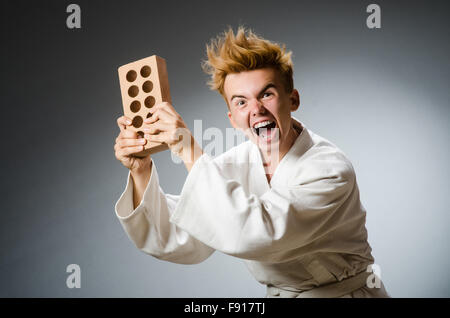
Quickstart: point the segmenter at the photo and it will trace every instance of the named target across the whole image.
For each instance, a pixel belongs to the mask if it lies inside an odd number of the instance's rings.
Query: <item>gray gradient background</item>
[[[302,106],[294,114],[312,130],[338,145],[351,159],[356,170],[362,201],[367,210],[369,241],[387,289],[393,297],[450,297],[449,124],[449,4],[443,1],[76,1],[82,8],[82,30],[70,30],[65,27],[67,1],[1,1],[2,125],[0,255],[0,297],[263,297],[266,289],[249,274],[242,260],[217,252],[199,265],[178,265],[158,260],[137,250],[123,231],[114,213],[114,205],[125,186],[127,171],[114,157],[113,144],[118,132],[115,120],[123,113],[116,67],[155,53],[167,59],[173,104],[192,130],[195,119],[203,119],[203,129],[214,126],[225,130],[229,125],[223,100],[206,86],[207,77],[200,68],[206,42],[229,26],[246,25],[268,39],[286,44],[294,53],[295,85],[300,91]],[[171,163],[169,152],[155,155],[162,188],[169,193],[180,193],[187,173],[183,165]],[[382,29],[370,30],[365,26],[367,4],[378,3],[382,10]],[[65,267],[72,263],[81,265],[81,289],[67,289]]]

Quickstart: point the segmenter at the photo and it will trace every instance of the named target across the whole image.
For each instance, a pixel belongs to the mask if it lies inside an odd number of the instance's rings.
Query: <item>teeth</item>
[[[271,121],[267,120],[269,121],[264,121],[256,124],[256,125],[253,126],[254,129],[258,129],[259,128],[267,125],[272,123],[274,121]]]

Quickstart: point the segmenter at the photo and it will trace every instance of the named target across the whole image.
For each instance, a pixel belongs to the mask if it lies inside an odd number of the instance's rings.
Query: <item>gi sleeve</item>
[[[208,258],[214,251],[214,249],[202,243],[174,224],[169,222],[170,215],[172,214],[179,200],[179,196],[167,194],[166,195],[160,187],[157,171],[153,161],[151,176],[141,202],[133,211],[133,186],[131,174],[129,172],[126,188],[117,202],[115,206],[116,214],[121,224],[128,236],[138,249],[159,259],[181,264],[192,264],[199,263]]]
[[[328,164],[332,169],[316,169],[313,164],[306,166],[307,175],[297,187],[272,188],[260,197],[246,192],[240,183],[235,180],[225,178],[221,172],[220,167],[207,154],[203,154],[194,165],[189,174],[182,191],[180,200],[170,220],[199,240],[219,251],[240,258],[268,262],[284,262],[294,255],[299,256],[299,249],[333,231],[333,228],[345,224],[345,218],[351,218],[351,207],[344,204],[352,191],[355,181],[353,168],[345,163],[338,161]],[[317,166],[324,165],[318,159]]]

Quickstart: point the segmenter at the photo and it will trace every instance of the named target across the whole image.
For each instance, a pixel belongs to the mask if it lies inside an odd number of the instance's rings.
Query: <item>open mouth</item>
[[[253,131],[257,136],[269,141],[275,137],[273,136],[276,132],[277,128],[276,122],[271,120],[265,120],[267,121],[260,122],[254,125],[253,127]]]

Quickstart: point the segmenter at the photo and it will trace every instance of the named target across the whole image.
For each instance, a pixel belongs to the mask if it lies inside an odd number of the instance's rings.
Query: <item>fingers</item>
[[[129,129],[127,129],[123,131],[119,134],[120,139],[124,138],[125,139],[137,139],[139,136],[136,131]]]
[[[114,149],[116,158],[121,161],[126,162],[123,160],[129,160],[129,157],[134,154],[143,151],[147,142],[147,140],[143,138],[140,138],[136,131],[126,128],[132,124],[131,120],[125,116],[122,116],[117,119],[117,123],[121,131],[115,141]]]
[[[148,142],[143,138],[139,138],[138,134],[134,131],[129,129],[126,129],[121,131],[115,141],[114,149],[117,151],[121,150],[122,148],[131,147],[142,147]]]
[[[118,158],[123,157],[129,156],[131,155],[144,150],[144,146],[132,146],[134,147],[130,147],[122,148],[118,153],[120,157]]]
[[[120,140],[127,139],[138,139],[139,136],[138,136],[137,132],[127,129],[121,131],[115,141],[116,145]]]
[[[156,105],[150,109],[152,116],[144,120],[144,127],[141,128],[145,134],[144,138],[139,138],[138,133],[131,129],[127,129],[133,122],[125,116],[122,116],[117,119],[117,123],[120,129],[114,148],[116,152],[116,157],[122,158],[143,150],[146,143],[151,140],[152,141],[162,143],[166,143],[173,146],[181,140],[184,133],[183,131],[186,127],[182,119],[170,103],[164,102]]]
[[[115,155],[118,160],[123,162],[124,159],[126,159],[126,157],[130,157],[130,155],[140,152],[144,150],[144,146],[140,145],[136,146],[132,146],[123,148],[119,148],[115,147]]]
[[[179,141],[180,136],[179,135],[177,136],[168,132],[163,132],[156,135],[153,135],[145,134],[144,137],[145,138],[154,142],[164,143],[171,144]]]
[[[138,138],[140,139],[121,139],[115,144],[120,148],[131,147],[141,145],[145,145],[147,141],[147,140],[143,138]]]
[[[150,111],[152,114],[152,116],[144,120],[144,123],[150,124],[155,122],[159,120],[167,122],[175,121],[173,120],[176,119],[176,116],[175,116],[166,109],[162,108],[157,108],[159,109],[151,109]]]
[[[159,109],[163,109],[174,116],[177,116],[178,114],[170,103],[166,102],[161,102],[163,103],[156,104],[153,108],[152,106],[151,110],[155,111]]]
[[[156,114],[161,113],[161,114],[159,118],[168,120],[170,116],[171,120],[181,118],[179,114],[178,114],[170,103],[166,102],[162,102],[162,103],[157,104],[149,110],[152,114],[152,117],[148,118],[147,121],[143,121],[146,122],[151,123],[157,120],[158,119],[154,118]]]
[[[180,128],[173,130],[163,131],[157,134],[149,135],[151,134],[145,134],[144,137],[146,139],[153,142],[165,143],[169,145],[180,142],[180,141],[189,140],[191,135],[188,129]]]
[[[171,130],[175,130],[176,128],[176,126],[174,124],[162,122],[163,121],[157,121],[151,124],[145,125],[142,131],[147,134],[154,135],[152,134],[157,134],[161,132],[165,132]]]
[[[131,125],[132,121],[128,118],[126,116],[122,116],[117,119],[118,128],[119,126],[120,130],[121,131],[123,131],[127,128],[125,127]]]
[[[115,154],[117,159],[121,160],[125,157],[130,156],[130,155],[144,150],[144,147],[147,142],[148,141],[142,138],[138,138],[140,139],[119,139],[114,146]]]
[[[141,129],[145,132],[144,138],[150,141],[163,142],[169,144],[180,141],[185,135],[186,137],[190,136],[190,132],[187,128],[181,127],[177,127],[175,123],[167,123],[158,121],[154,123],[146,125],[145,128]]]

